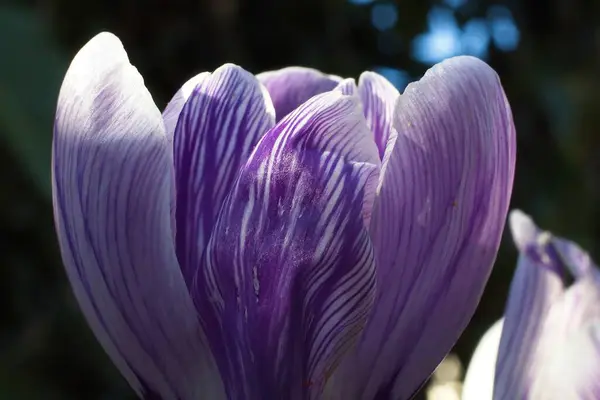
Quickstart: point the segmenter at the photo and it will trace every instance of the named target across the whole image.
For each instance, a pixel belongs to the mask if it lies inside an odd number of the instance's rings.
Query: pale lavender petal
[[[584,276],[566,291],[564,297],[554,304],[544,324],[541,337],[538,338],[537,361],[528,398],[550,400],[597,400],[600,396],[600,317],[600,282],[597,274]],[[515,369],[521,369],[521,365],[516,365]]]
[[[277,125],[261,140],[250,160],[243,168],[233,191],[224,204],[207,249],[206,268],[199,272],[195,294],[200,314],[213,316],[208,337],[224,380],[230,399],[318,399],[335,367],[359,334],[370,309],[374,292],[374,254],[362,214],[368,213],[379,174],[379,160],[357,98],[333,91],[310,99]]]
[[[585,277],[587,275],[597,273],[597,267],[596,267],[588,254],[576,244],[570,241],[561,238],[553,237],[552,242],[553,247],[555,248],[562,261],[567,268],[569,273],[573,275],[576,279]]]
[[[174,153],[176,202],[175,213],[176,237],[176,251],[186,282],[190,285],[197,269],[201,267],[201,260],[218,212],[234,183],[240,168],[245,164],[258,141],[274,124],[274,111],[268,95],[254,76],[240,67],[229,64],[221,67],[212,74],[202,74],[195,81],[195,86],[182,109],[174,134]]]
[[[502,336],[496,370],[494,400],[510,400],[518,398],[560,400],[597,399],[600,392],[598,378],[600,371],[600,276],[590,257],[576,244],[538,230],[531,219],[519,211],[511,213],[511,225],[513,236],[521,254],[519,264],[513,281],[505,314],[506,320]],[[565,290],[563,282],[568,269],[575,276],[575,283]]]
[[[52,174],[54,214],[62,257],[74,292],[88,321],[101,344],[138,395],[173,399],[224,398],[224,393],[211,354],[204,342],[201,328],[175,256],[169,216],[170,196],[169,192],[172,163],[161,116],[136,69],[130,65],[120,41],[112,34],[102,33],[95,37],[77,54],[66,75],[59,95],[54,131]]]
[[[365,72],[360,76],[358,88],[364,110],[365,116],[372,131],[379,150],[380,158],[383,159],[388,140],[392,135],[394,131],[394,112],[397,100],[400,94],[396,88],[384,77],[374,72]]]
[[[503,319],[501,319],[492,325],[492,326],[484,335],[477,346],[469,363],[463,384],[461,400],[492,400],[494,383],[495,370],[499,347],[503,326]]]
[[[344,95],[353,96],[357,96],[358,94],[358,89],[355,80],[352,78],[348,78],[343,80],[334,88],[334,90],[338,90],[342,92]]]
[[[505,320],[495,375],[494,399],[512,400],[525,397],[534,375],[536,362],[534,349],[542,333],[544,322],[554,302],[564,294],[564,287],[560,272],[559,260],[548,252],[549,237],[547,233],[540,232],[528,216],[517,210],[510,213],[510,225],[512,234],[520,255],[515,275],[513,279],[505,312]]]
[[[277,121],[279,121],[313,96],[329,91],[335,88],[341,80],[339,77],[324,74],[316,69],[301,67],[287,67],[279,70],[263,72],[257,75],[260,82],[267,88],[275,108]]]
[[[370,231],[377,257],[377,298],[356,357],[347,368],[355,371],[348,379],[355,384],[364,400],[385,396],[397,399],[410,398],[454,344],[475,311],[497,253],[511,195],[515,158],[515,133],[510,109],[497,75],[486,63],[471,57],[457,57],[445,61],[430,69],[421,81],[411,84],[397,101],[394,126],[397,132],[388,142],[372,216]]]

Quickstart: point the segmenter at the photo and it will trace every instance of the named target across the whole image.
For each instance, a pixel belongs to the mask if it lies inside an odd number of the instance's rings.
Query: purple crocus
[[[185,82],[161,115],[116,36],[103,32],[87,43],[75,57],[65,77],[58,100],[53,143],[53,195],[56,224],[64,263],[76,296],[97,338],[139,397],[169,399],[406,399],[412,396],[451,347],[472,316],[495,259],[511,193],[515,158],[515,135],[510,109],[495,71],[473,57],[456,57],[434,67],[418,82],[411,84],[402,95],[384,78],[369,71],[361,75],[358,83],[304,68],[289,68],[255,76],[230,63]]]
[[[510,219],[512,234],[520,253],[518,265],[511,287],[504,318],[492,326],[482,339],[474,354],[466,376],[463,394],[463,400],[515,400],[598,400],[600,396],[600,273],[587,254],[575,244],[539,230],[528,216],[519,211],[512,211]],[[567,285],[567,276],[574,278],[574,283]]]

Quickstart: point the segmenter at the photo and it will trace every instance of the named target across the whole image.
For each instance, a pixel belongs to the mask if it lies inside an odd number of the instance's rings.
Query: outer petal
[[[554,257],[548,246],[549,242],[547,233],[540,232],[529,217],[519,211],[513,211],[509,220],[514,240],[521,254],[511,286],[505,314],[505,320],[495,375],[494,400],[503,399],[509,400],[525,398],[530,384],[536,373],[536,353],[534,349],[543,333],[543,324],[554,302],[563,295],[564,287],[560,273],[560,260]]]
[[[309,68],[299,67],[288,67],[280,70],[264,72],[256,76],[267,89],[275,106],[277,122],[313,96],[329,91],[335,88],[342,79],[338,77],[324,74],[317,70]]]
[[[233,186],[240,167],[244,165],[259,139],[274,125],[274,110],[268,94],[253,75],[239,67],[229,64],[218,69],[212,74],[203,74],[195,81],[196,85],[181,112],[174,134],[174,154],[176,194],[175,218],[176,232],[176,252],[188,286],[201,264],[202,255],[206,247],[220,207]]]
[[[166,399],[222,398],[223,391],[208,351],[202,339],[203,335],[176,259],[171,235],[169,212],[169,192],[171,161],[161,116],[136,69],[130,65],[121,43],[112,34],[102,33],[90,41],[75,57],[65,77],[58,101],[53,142],[53,196],[55,219],[63,261],[76,296],[99,341],[139,396],[155,396]]]
[[[493,396],[494,379],[496,363],[503,326],[503,318],[494,324],[484,335],[475,350],[468,367],[463,385],[462,400],[491,400]]]
[[[358,88],[364,110],[365,116],[372,131],[379,150],[380,158],[383,159],[388,141],[391,136],[395,136],[394,121],[394,111],[397,100],[400,95],[397,89],[386,79],[377,73],[367,71],[360,76]]]
[[[512,187],[515,158],[515,135],[510,109],[497,76],[493,70],[483,62],[471,57],[456,57],[443,62],[429,70],[421,81],[411,84],[396,104],[395,127],[397,135],[388,141],[377,198],[374,207],[370,230],[377,257],[378,294],[373,312],[365,329],[357,356],[351,367],[364,399],[380,398],[407,399],[414,393],[447,353],[471,318],[487,281],[500,242]]]
[[[600,318],[600,282],[597,276],[589,275],[580,280],[567,290],[563,298],[553,306],[544,325],[537,350],[537,363],[528,399],[563,400],[597,400],[600,396]]]
[[[379,158],[360,110],[359,99],[334,91],[313,98],[283,120],[265,136],[242,171],[233,191],[225,203],[210,241],[207,253],[207,267],[196,288],[201,313],[214,315],[214,327],[209,333],[210,347],[219,350],[216,356],[230,399],[292,399],[319,398],[332,370],[360,332],[370,307],[374,291],[374,258],[372,246],[361,213],[370,208],[379,170]]]

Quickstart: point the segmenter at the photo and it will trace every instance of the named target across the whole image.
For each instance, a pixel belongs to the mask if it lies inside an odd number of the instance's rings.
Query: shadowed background
[[[449,56],[468,53],[484,59],[498,71],[513,109],[518,137],[518,162],[512,205],[531,213],[540,226],[576,240],[598,258],[600,183],[597,172],[600,168],[600,78],[600,2],[592,0],[467,1],[381,0],[34,0],[0,1],[0,305],[0,399],[134,399],[133,394],[94,338],[74,300],[60,260],[53,226],[50,187],[50,148],[54,110],[61,81],[74,53],[97,32],[108,29],[121,38],[133,64],[140,70],[160,109],[187,78],[231,61],[255,73],[290,65],[308,65],[340,76],[356,77],[364,70],[377,70],[403,91],[408,82],[418,79],[429,66]],[[517,256],[507,234],[478,312],[453,350],[466,365],[480,336],[502,314]]]

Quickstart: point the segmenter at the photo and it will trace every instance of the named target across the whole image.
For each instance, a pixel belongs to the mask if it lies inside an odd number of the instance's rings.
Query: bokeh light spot
[[[426,64],[434,64],[444,59],[455,55],[459,53],[461,48],[461,31],[451,10],[443,7],[433,7],[428,14],[428,19],[429,31],[416,37],[413,42],[412,54],[415,59]]]
[[[467,0],[444,0],[444,3],[450,7],[454,9],[456,9],[466,4]]]
[[[490,41],[490,34],[488,25],[484,19],[472,19],[467,22],[463,28],[463,33],[461,39],[461,49],[463,54],[475,56],[481,58],[486,58]]]
[[[371,12],[371,19],[373,26],[377,29],[381,31],[389,29],[395,26],[398,19],[398,11],[396,5],[389,3],[382,3],[373,5]]]
[[[512,14],[508,8],[500,6],[494,6],[489,8],[488,13],[488,18],[490,22],[492,38],[496,47],[503,51],[512,51],[516,49],[519,43],[520,38],[520,34]]]

